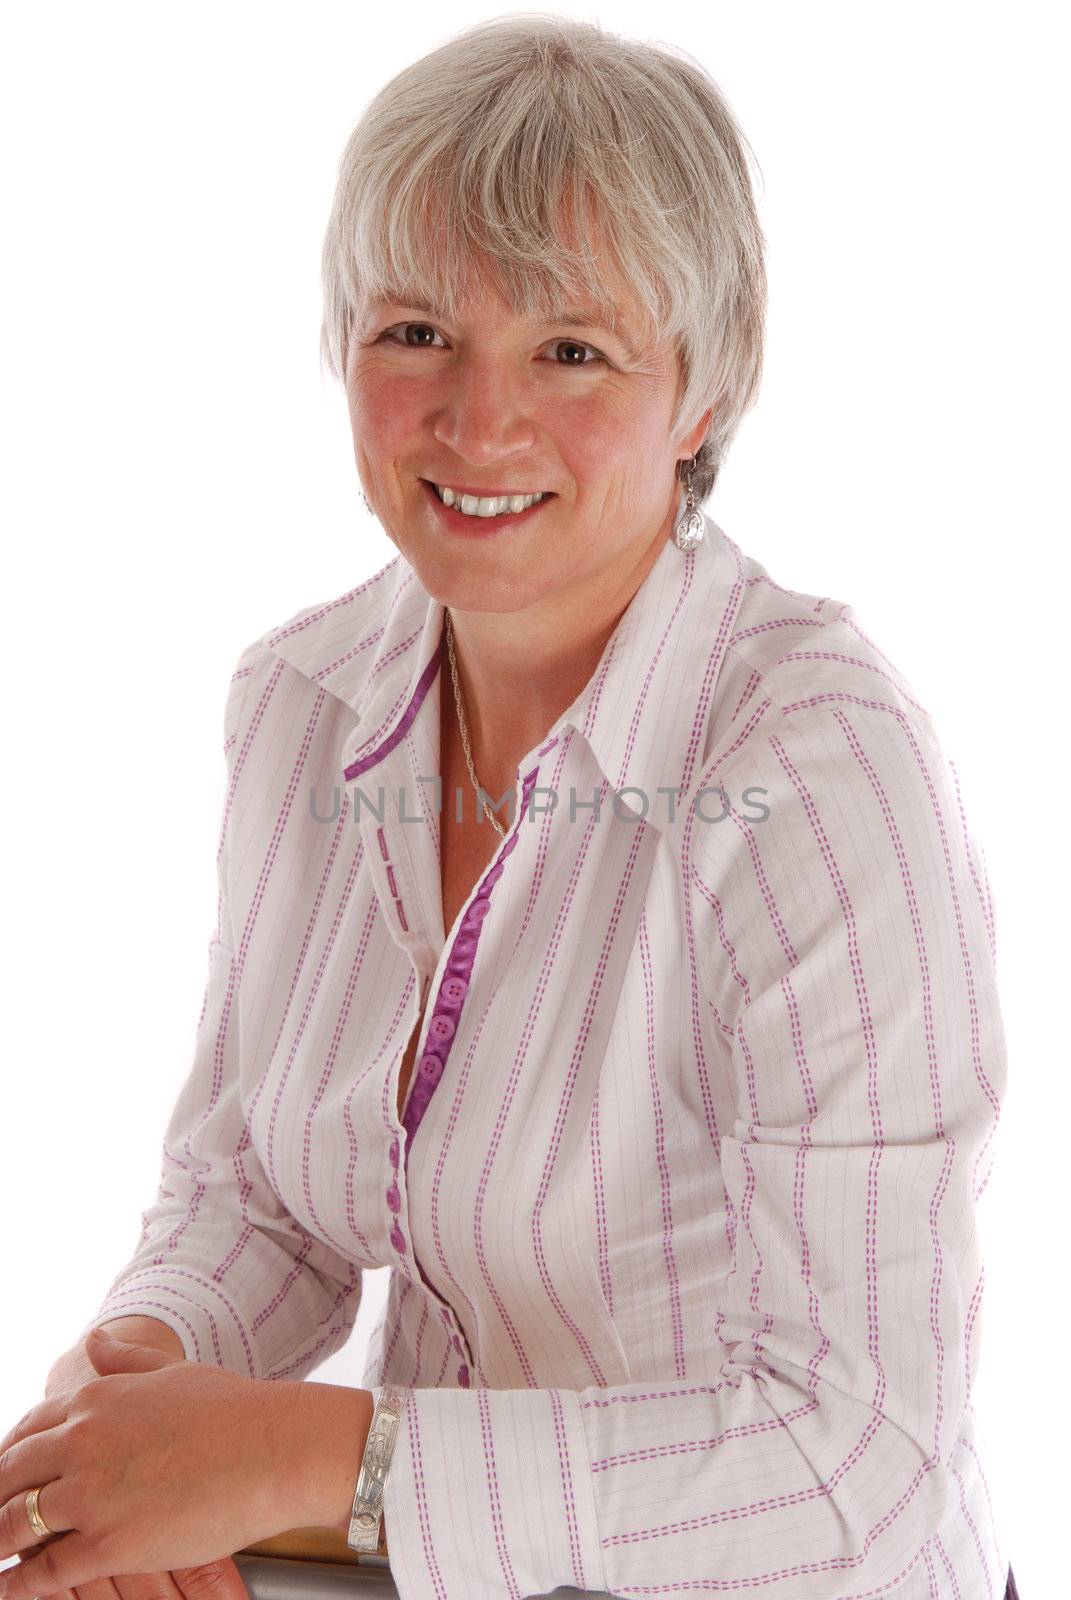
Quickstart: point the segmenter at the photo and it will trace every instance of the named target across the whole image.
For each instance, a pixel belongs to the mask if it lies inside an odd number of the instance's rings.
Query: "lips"
[[[426,495],[438,516],[439,522],[449,533],[470,538],[478,538],[506,532],[533,518],[557,496],[552,492],[545,492],[542,499],[518,513],[508,512],[489,517],[465,514],[454,507],[448,507],[442,502],[434,485],[430,480],[420,479]]]
[[[534,495],[547,496],[552,492],[543,489],[497,488],[493,490],[489,489],[451,483],[445,480],[421,480],[429,483],[440,491],[452,491],[457,501],[468,495],[477,500],[484,499],[511,499],[517,496],[528,498]]]

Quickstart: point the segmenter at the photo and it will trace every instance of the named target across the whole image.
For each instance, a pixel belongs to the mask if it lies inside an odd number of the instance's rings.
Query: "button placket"
[[[493,864],[488,868],[462,914],[439,984],[417,1064],[416,1081],[411,1085],[402,1123],[408,1135],[405,1150],[406,1164],[414,1135],[442,1075],[470,985],[471,973],[483,923],[490,910],[490,894],[505,870],[505,860],[519,843],[519,832],[538,773],[538,766],[525,775],[515,826]],[[386,1192],[392,1215],[390,1241],[400,1256],[406,1254],[406,1240],[398,1222],[402,1196],[395,1181]],[[471,1385],[468,1363],[461,1364],[456,1379],[463,1388]],[[391,1144],[391,1162],[397,1171],[400,1155],[397,1138]],[[466,1353],[456,1333],[451,1340],[458,1355]],[[449,1328],[450,1313],[443,1307],[444,1321]],[[433,1287],[416,1262],[426,1285]],[[396,1196],[400,1205],[396,1208],[390,1203]]]
[[[426,1027],[416,1080],[410,1092],[403,1121],[409,1135],[406,1153],[443,1072],[469,988],[475,956],[483,923],[489,913],[492,890],[504,871],[505,860],[519,842],[519,831],[539,769],[535,767],[523,780],[521,802],[514,828],[496,859],[487,870],[462,913],[436,993],[431,1016]]]
[[[457,1372],[457,1381],[460,1387],[470,1387],[470,1371],[467,1359],[467,1348],[459,1331],[451,1331],[452,1325],[455,1321],[451,1307],[440,1306],[441,1319],[448,1336],[451,1347],[462,1359]]]

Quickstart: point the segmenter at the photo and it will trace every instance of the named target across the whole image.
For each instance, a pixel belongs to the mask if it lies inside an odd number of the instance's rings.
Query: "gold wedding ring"
[[[25,1499],[27,1515],[34,1533],[37,1538],[45,1539],[54,1536],[55,1530],[51,1529],[41,1516],[38,1505],[41,1487],[27,1492]]]

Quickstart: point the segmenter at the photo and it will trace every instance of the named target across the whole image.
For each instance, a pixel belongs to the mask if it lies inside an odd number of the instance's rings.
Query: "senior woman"
[[[402,1597],[751,1591],[792,1600],[1001,1596],[1008,1574],[970,1394],[979,1359],[983,1277],[977,1220],[1007,1076],[986,873],[929,714],[843,602],[781,586],[701,510],[760,377],[765,297],[763,247],[741,135],[716,85],[684,55],[554,17],[518,15],[470,29],[400,73],[368,107],[345,150],[324,251],[324,351],[345,388],[362,491],[399,554],[358,586],[271,629],[242,652],[225,706],[227,790],[219,857],[219,904],[195,1059],[166,1131],[161,1184],[133,1255],[0,1459],[11,1596],[227,1592],[231,1553],[300,1523],[343,1529],[356,1550],[384,1535]],[[390,1286],[360,1390],[303,1382],[351,1333],[366,1269],[384,1266]],[[88,1336],[99,1325],[133,1339],[127,1347]]]

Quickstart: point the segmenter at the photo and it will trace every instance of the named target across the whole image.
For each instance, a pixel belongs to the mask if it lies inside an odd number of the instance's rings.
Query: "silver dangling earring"
[[[694,472],[697,459],[694,455],[686,476],[686,500],[684,510],[674,532],[675,541],[679,549],[686,553],[695,549],[702,541],[705,531],[704,523],[697,506],[694,490]]]
[[[372,515],[372,507],[362,489],[361,494],[361,498],[366,510]]]

